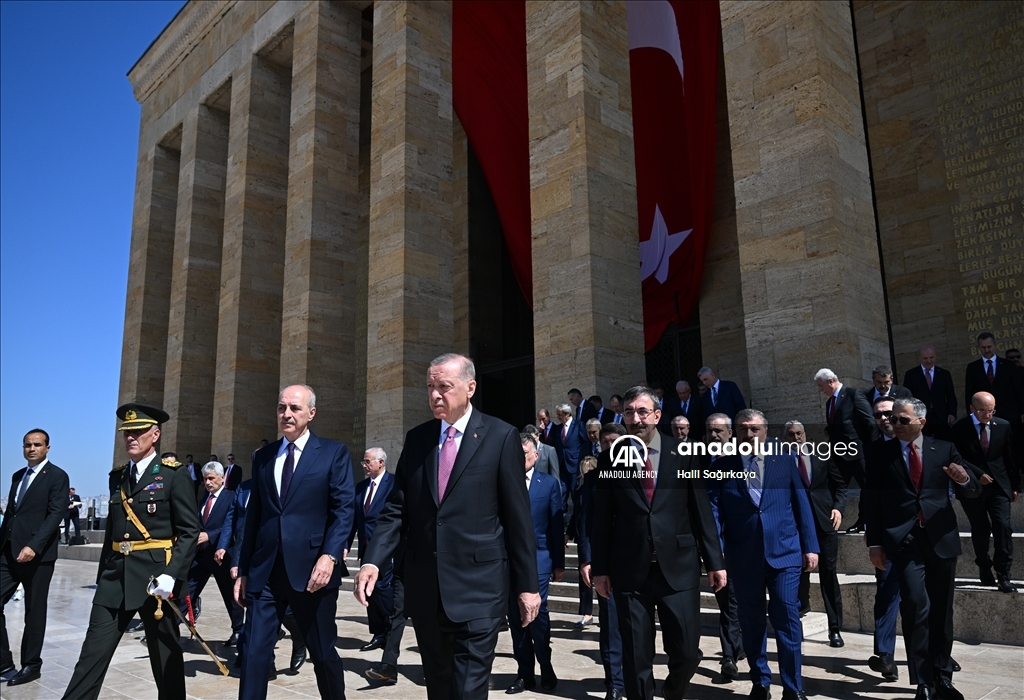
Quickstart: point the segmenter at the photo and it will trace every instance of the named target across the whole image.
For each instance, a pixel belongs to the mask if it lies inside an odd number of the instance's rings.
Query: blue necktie
[[[759,507],[762,495],[762,473],[757,457],[753,457],[750,462],[750,470],[756,474],[748,480],[748,487],[752,500]]]
[[[28,467],[24,475],[19,488],[16,501],[16,508],[20,508],[25,494],[29,485],[30,478],[34,472],[36,467]]]
[[[713,387],[711,391],[712,395],[712,402],[713,406],[717,406],[717,389]]]

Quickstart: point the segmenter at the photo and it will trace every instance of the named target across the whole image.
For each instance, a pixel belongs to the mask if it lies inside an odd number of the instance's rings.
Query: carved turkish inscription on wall
[[[973,348],[976,334],[986,329],[994,333],[1002,350],[1024,342],[1024,3],[1012,1],[987,3],[930,3],[930,11],[926,13],[930,59],[936,80],[934,85],[946,189],[959,196],[949,211],[955,241],[956,259],[961,281],[956,301],[963,319],[964,342]]]

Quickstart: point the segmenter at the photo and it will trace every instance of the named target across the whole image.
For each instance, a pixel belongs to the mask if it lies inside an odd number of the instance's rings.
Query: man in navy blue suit
[[[552,426],[551,434],[551,443],[554,447],[559,460],[559,475],[564,485],[563,492],[563,510],[567,507],[568,496],[572,492],[575,506],[575,487],[580,459],[590,453],[591,443],[586,432],[585,421],[574,419],[575,410],[568,402],[556,406],[556,416],[560,424]]]
[[[235,492],[226,488],[224,467],[218,461],[205,464],[201,472],[206,495],[199,508],[201,528],[197,542],[197,552],[188,573],[187,585],[190,599],[194,601],[200,596],[210,577],[214,577],[230,618],[232,633],[224,646],[236,646],[243,626],[244,612],[240,605],[234,601],[233,592],[234,582],[230,574],[231,560],[226,547],[220,547],[221,536],[235,499]],[[179,602],[182,612],[187,612],[184,596]]]
[[[525,459],[525,480],[530,499],[531,513],[537,548],[538,582],[541,604],[537,617],[524,628],[520,617],[517,596],[510,596],[509,611],[509,627],[513,642],[513,652],[518,664],[517,678],[505,693],[516,694],[535,688],[535,658],[540,667],[542,688],[548,692],[555,688],[557,680],[551,661],[550,624],[547,602],[549,580],[561,581],[564,574],[564,522],[560,484],[555,478],[533,469],[538,457],[536,446],[528,433],[520,433],[520,439]]]
[[[698,372],[698,378],[706,388],[701,398],[702,411],[704,416],[709,416],[715,413],[723,413],[733,421],[738,412],[746,408],[745,400],[738,386],[733,382],[719,379],[710,367],[704,366]]]
[[[387,454],[381,447],[372,447],[365,451],[361,464],[366,479],[356,485],[355,514],[352,530],[348,539],[345,552],[346,557],[354,539],[358,534],[360,561],[371,540],[377,519],[393,487],[394,477],[386,469]],[[389,565],[382,571],[377,584],[368,601],[367,614],[371,640],[359,650],[366,653],[385,646],[390,626],[391,614],[394,608],[394,590],[392,584],[393,567]]]
[[[309,424],[316,415],[315,394],[309,386],[293,385],[281,390],[277,407],[278,425],[283,437],[253,454],[253,478],[235,588],[235,599],[251,608],[246,630],[247,646],[241,669],[240,700],[264,700],[267,692],[267,670],[285,608],[290,604],[313,664],[321,698],[344,698],[344,667],[335,647],[337,598],[342,576],[347,575],[343,557],[354,516],[354,488],[348,447],[338,442],[318,437],[309,431]]]
[[[812,512],[805,487],[800,477],[795,455],[759,454],[758,446],[778,448],[779,442],[767,443],[767,421],[762,413],[752,408],[738,412],[735,422],[737,438],[755,449],[751,455],[725,457],[716,461],[716,469],[745,473],[745,478],[731,478],[709,488],[717,492],[718,513],[721,523],[727,570],[735,590],[744,648],[750,665],[753,687],[749,697],[763,700],[770,697],[771,672],[767,663],[766,589],[769,595],[767,614],[775,632],[784,700],[805,698],[802,688],[801,665],[802,630],[799,615],[798,595],[801,571],[816,568],[819,550]]]

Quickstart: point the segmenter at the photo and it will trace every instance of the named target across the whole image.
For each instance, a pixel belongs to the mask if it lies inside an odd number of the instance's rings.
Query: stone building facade
[[[163,447],[200,456],[235,452],[242,463],[260,440],[276,438],[274,406],[280,385],[308,382],[319,394],[315,430],[353,446],[382,445],[395,456],[407,429],[429,416],[423,386],[429,359],[451,350],[487,357],[479,395],[485,409],[522,424],[537,407],[554,407],[571,385],[606,397],[648,377],[643,345],[625,2],[527,0],[526,4],[533,253],[533,309],[504,300],[500,240],[485,234],[494,209],[452,102],[451,6],[449,1],[195,0],[186,4],[128,74],[142,110],[119,399],[162,404],[173,418],[164,428]],[[714,222],[699,307],[700,360],[733,380],[774,421],[821,422],[822,400],[811,378],[820,366],[832,367],[848,384],[867,385],[872,366],[894,362],[899,374],[914,364],[919,344],[935,342],[941,364],[961,377],[977,331],[991,327],[1003,348],[1023,343],[1024,139],[1024,7],[1020,3],[818,2],[742,2],[722,0]],[[563,148],[549,148],[549,137],[571,127],[580,135]]]

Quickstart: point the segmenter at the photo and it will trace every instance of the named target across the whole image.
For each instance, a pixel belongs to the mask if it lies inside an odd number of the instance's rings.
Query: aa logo
[[[624,435],[617,438],[612,444],[610,450],[611,464],[612,468],[622,468],[640,470],[644,470],[648,457],[648,448],[643,440],[633,435]]]

